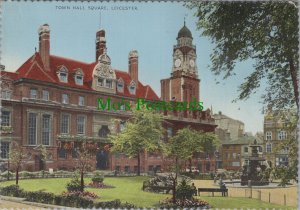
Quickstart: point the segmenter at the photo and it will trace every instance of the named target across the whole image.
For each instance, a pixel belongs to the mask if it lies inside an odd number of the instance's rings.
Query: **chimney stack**
[[[39,53],[41,57],[43,63],[46,71],[50,71],[50,29],[48,24],[41,25],[38,31],[39,37]]]
[[[136,83],[136,87],[138,87],[138,54],[137,50],[132,50],[131,52],[130,50],[129,57],[129,74],[132,80]]]
[[[103,54],[105,49],[106,49],[106,43],[105,34],[105,30],[101,29],[102,30],[97,31],[96,36],[96,61],[98,60],[99,56]]]

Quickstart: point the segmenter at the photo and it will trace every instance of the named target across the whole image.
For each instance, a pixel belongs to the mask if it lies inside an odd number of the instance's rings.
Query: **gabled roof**
[[[18,69],[16,73],[11,73],[14,77],[14,79],[26,78],[29,79],[43,81],[56,84],[62,86],[66,86],[74,88],[84,89],[88,90],[92,90],[91,86],[91,82],[93,78],[93,71],[95,66],[98,62],[88,63],[82,62],[58,56],[50,55],[50,71],[46,71],[43,64],[42,60],[38,52],[32,56]],[[132,79],[128,73],[123,71],[117,70],[115,69],[117,79],[122,78],[124,82],[124,93],[118,92],[117,91],[117,95],[123,96],[144,98],[151,100],[160,100],[159,98],[150,86],[146,85],[145,87],[141,82],[138,82],[135,96],[129,93],[128,86],[132,80]],[[68,83],[60,82],[56,72],[59,70],[62,65],[68,69]],[[77,85],[74,79],[74,75],[79,68],[83,71],[84,75],[84,80],[83,85]]]

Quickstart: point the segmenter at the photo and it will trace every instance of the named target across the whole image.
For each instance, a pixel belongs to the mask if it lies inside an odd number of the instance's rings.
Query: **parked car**
[[[199,169],[198,171],[197,167],[192,166],[191,168],[191,172],[195,173],[193,172],[199,172]],[[186,168],[186,172],[190,172],[190,168]]]

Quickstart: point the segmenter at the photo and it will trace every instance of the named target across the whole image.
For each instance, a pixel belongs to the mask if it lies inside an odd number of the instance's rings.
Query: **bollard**
[[[270,191],[269,193],[269,202],[270,204],[271,196]]]
[[[286,194],[284,194],[284,206],[286,206]]]

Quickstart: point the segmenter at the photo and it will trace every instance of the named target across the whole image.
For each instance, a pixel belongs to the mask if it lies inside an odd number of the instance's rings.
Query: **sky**
[[[237,64],[235,69],[236,75],[224,81],[221,76],[216,76],[209,70],[210,60],[210,55],[214,47],[209,37],[203,37],[196,26],[197,19],[194,15],[195,12],[184,7],[182,2],[77,2],[30,2],[4,1],[2,5],[2,31],[0,64],[5,65],[7,71],[16,71],[38,48],[38,28],[45,23],[49,24],[51,32],[50,54],[69,58],[89,63],[95,62],[95,41],[96,31],[102,28],[106,30],[107,52],[111,59],[113,68],[125,71],[128,69],[128,54],[133,48],[139,51],[139,80],[144,84],[149,84],[160,97],[160,80],[170,77],[172,66],[172,60],[173,47],[176,43],[176,37],[186,18],[186,25],[193,34],[193,43],[197,49],[197,63],[200,82],[200,99],[204,104],[204,108],[213,108],[213,113],[221,112],[229,117],[245,122],[245,131],[249,131],[254,134],[259,131],[263,131],[263,124],[262,105],[259,101],[263,90],[259,90],[246,101],[231,102],[238,96],[238,86],[242,83],[243,79],[251,73],[253,61],[251,60]]]

